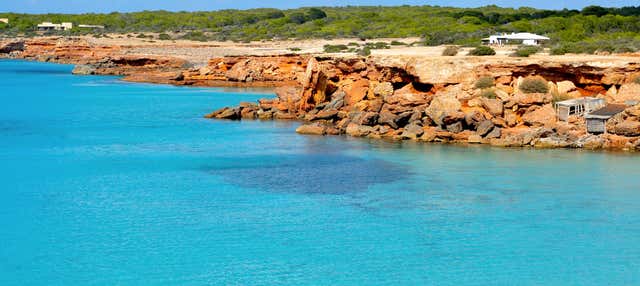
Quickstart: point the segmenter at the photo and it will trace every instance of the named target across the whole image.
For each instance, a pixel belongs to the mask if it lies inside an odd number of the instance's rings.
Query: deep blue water
[[[238,122],[204,120],[200,116],[216,108],[266,96],[241,90],[204,89],[122,83],[116,77],[70,76],[71,66],[0,60],[0,285],[491,285],[640,285],[640,156],[631,154],[557,150],[498,149],[485,147],[463,147],[362,140],[339,137],[299,136],[294,131],[297,123],[248,121]]]

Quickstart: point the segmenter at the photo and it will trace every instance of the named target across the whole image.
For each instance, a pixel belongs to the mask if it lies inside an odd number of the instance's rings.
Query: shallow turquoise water
[[[395,143],[333,137],[300,136],[295,134],[296,123],[208,121],[200,116],[216,108],[266,96],[247,92],[121,83],[116,77],[70,76],[71,66],[7,61],[0,61],[0,260],[0,285],[535,285],[640,285],[640,159],[637,155],[558,150],[520,150]]]

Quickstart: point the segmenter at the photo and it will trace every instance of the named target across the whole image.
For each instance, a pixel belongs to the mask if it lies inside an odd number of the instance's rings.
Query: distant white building
[[[519,44],[527,45],[536,46],[545,41],[551,40],[550,38],[543,36],[530,33],[513,33],[511,34],[507,34],[493,35],[487,38],[482,39],[483,44],[494,45]]]
[[[106,27],[102,25],[93,25],[81,24],[77,26],[79,27],[77,28],[84,28],[99,29],[103,29]]]
[[[3,23],[8,24],[9,23],[9,19],[7,18],[0,18],[0,22]]]
[[[37,25],[37,29],[40,31],[45,31],[60,30],[64,31],[66,30],[70,30],[73,28],[73,24],[69,22],[63,22],[60,24],[56,24],[49,22],[44,22],[42,23]]]

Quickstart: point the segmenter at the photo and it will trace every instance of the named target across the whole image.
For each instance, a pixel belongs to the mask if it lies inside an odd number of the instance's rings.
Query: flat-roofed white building
[[[519,44],[527,45],[536,46],[542,43],[542,42],[550,40],[550,38],[543,36],[535,34],[529,33],[514,33],[510,34],[493,35],[487,38],[482,39],[483,44],[494,45]]]
[[[81,24],[76,27],[81,28],[98,29],[103,29],[106,27],[102,25],[91,25],[85,24]]]
[[[59,24],[55,24],[50,22],[44,22],[42,23],[37,25],[37,29],[40,31],[62,30],[64,31],[66,30],[70,30],[73,28],[73,24],[70,22],[63,22]]]
[[[9,23],[9,19],[7,18],[0,18],[0,22],[3,23],[8,24]]]

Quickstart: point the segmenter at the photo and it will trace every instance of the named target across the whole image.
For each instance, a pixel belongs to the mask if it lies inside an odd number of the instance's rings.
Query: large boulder
[[[405,127],[401,136],[404,139],[408,139],[415,140],[424,134],[424,132],[423,127],[414,123],[411,123]]]
[[[355,137],[363,137],[368,135],[374,130],[373,127],[369,126],[361,125],[353,123],[349,123],[346,128],[346,134]]]
[[[300,134],[317,135],[324,135],[326,132],[326,127],[322,125],[318,124],[304,124],[306,125],[302,125],[296,129],[296,132]]]
[[[566,138],[558,136],[549,136],[551,137],[541,138],[535,141],[534,146],[537,148],[565,148],[571,146],[571,144]]]
[[[441,126],[445,123],[443,121],[446,117],[460,111],[461,104],[455,96],[451,94],[446,95],[442,95],[434,98],[428,108],[425,109],[426,115],[430,117],[436,124]]]
[[[493,130],[495,125],[493,123],[491,120],[484,120],[486,121],[482,121],[478,126],[476,131],[478,135],[483,136],[487,135],[489,133]]]
[[[571,92],[576,90],[577,88],[573,82],[569,81],[561,81],[556,84],[558,94],[567,94]]]
[[[345,101],[346,105],[352,106],[361,101],[366,97],[369,87],[369,81],[364,79],[360,79],[355,81],[346,83],[342,88],[345,92],[346,96],[345,97]]]
[[[498,99],[493,99],[482,97],[481,100],[482,107],[488,111],[491,115],[496,116],[501,116],[503,113],[504,107],[502,102]]]
[[[551,105],[545,105],[541,107],[533,107],[528,110],[522,117],[524,123],[529,126],[546,126],[551,124],[556,121],[556,116],[555,111]]]

